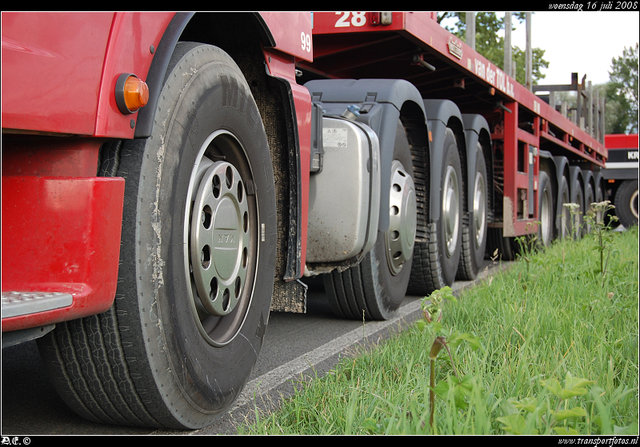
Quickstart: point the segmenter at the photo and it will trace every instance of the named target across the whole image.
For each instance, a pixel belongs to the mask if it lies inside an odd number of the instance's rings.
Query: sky
[[[622,56],[625,47],[634,47],[639,39],[640,14],[636,11],[630,12],[534,12],[532,16],[532,46],[546,50],[543,58],[549,62],[549,68],[541,70],[546,76],[538,84],[570,84],[571,72],[578,72],[580,82],[584,74],[594,85],[608,82],[612,58]],[[511,23],[517,28],[512,33],[512,43],[524,50],[526,34],[525,22],[521,23],[514,19]]]

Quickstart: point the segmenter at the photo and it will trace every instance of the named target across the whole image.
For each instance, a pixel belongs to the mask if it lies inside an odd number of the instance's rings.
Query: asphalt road
[[[41,363],[35,341],[4,349],[2,353],[2,435],[178,435],[236,434],[237,426],[252,418],[255,406],[265,409],[272,408],[284,396],[290,395],[297,383],[308,378],[322,375],[333,368],[340,357],[354,353],[358,347],[378,342],[403,326],[421,318],[420,299],[416,297],[407,297],[394,319],[382,322],[367,322],[338,319],[330,311],[326,305],[322,289],[311,287],[308,294],[308,308],[306,314],[289,314],[272,312],[263,348],[248,384],[230,412],[210,426],[197,431],[167,431],[103,425],[84,420],[67,408],[48,381]],[[500,266],[487,264],[488,268],[479,277],[476,282],[495,272]],[[475,282],[456,282],[454,290],[472,286]]]

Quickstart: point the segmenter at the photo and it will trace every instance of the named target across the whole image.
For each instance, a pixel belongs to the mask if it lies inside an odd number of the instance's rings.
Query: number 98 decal
[[[334,14],[342,16],[335,22],[335,27],[348,27],[352,26],[357,27],[361,27],[365,25],[367,20],[366,17],[366,12],[348,12],[337,12]]]

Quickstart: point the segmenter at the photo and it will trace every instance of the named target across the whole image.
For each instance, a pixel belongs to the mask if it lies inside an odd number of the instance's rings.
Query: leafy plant
[[[608,200],[600,202],[592,203],[586,218],[590,225],[591,229],[596,241],[595,249],[599,252],[600,264],[600,272],[603,280],[602,284],[604,288],[609,259],[612,252],[612,247],[613,235],[610,227],[610,223],[604,224],[607,212],[615,208]],[[616,216],[611,216],[611,222],[618,220]]]
[[[520,412],[497,418],[498,422],[503,424],[501,428],[505,431],[512,434],[548,434],[552,432],[562,435],[574,435],[580,433],[573,427],[575,419],[587,417],[587,411],[579,406],[570,407],[569,401],[572,397],[584,395],[588,392],[587,387],[595,382],[581,378],[574,378],[568,371],[563,386],[554,378],[540,381],[540,385],[548,392],[540,398],[528,397],[517,400],[508,401]],[[556,403],[552,408],[549,403]],[[564,421],[564,426],[557,425]]]
[[[479,338],[469,333],[461,333],[445,328],[441,322],[443,314],[443,306],[446,300],[458,303],[451,288],[448,286],[433,292],[430,296],[423,299],[422,304],[424,319],[417,322],[418,328],[429,332],[435,337],[429,353],[430,367],[430,394],[429,398],[430,406],[430,427],[433,427],[435,408],[435,394],[445,398],[452,390],[456,407],[465,408],[466,404],[465,397],[469,395],[471,390],[470,381],[467,377],[460,378],[451,350],[464,341],[469,342],[473,350],[479,349],[480,345]],[[435,366],[437,357],[443,347],[447,350],[455,376],[450,380],[436,385],[435,380],[436,375]]]
[[[581,218],[580,205],[575,203],[564,203],[562,206],[570,210],[571,230],[573,239],[577,239],[580,237],[582,229],[581,228]],[[566,228],[565,216],[563,212],[562,217],[562,224],[563,228]]]
[[[528,284],[531,277],[531,263],[536,261],[535,255],[541,246],[537,233],[531,233],[516,237],[515,240],[519,247],[517,255],[518,259],[524,260],[526,264],[526,275],[525,279],[522,283],[522,286],[526,293],[528,289]],[[529,222],[525,225],[529,229],[535,224]],[[540,225],[540,221],[535,223]]]

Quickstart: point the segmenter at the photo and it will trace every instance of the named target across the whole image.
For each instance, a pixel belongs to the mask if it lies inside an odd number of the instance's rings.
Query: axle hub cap
[[[443,191],[443,201],[442,199],[444,226],[445,242],[446,254],[450,257],[454,254],[457,248],[459,227],[459,190],[460,186],[457,174],[455,170],[452,166],[448,166],[446,172]]]
[[[476,247],[478,248],[482,246],[485,233],[486,215],[486,188],[484,178],[481,173],[477,173],[476,177],[474,193],[474,216],[473,214],[474,223],[473,227],[474,231]]]
[[[541,241],[544,246],[548,246],[550,244],[552,236],[552,200],[550,195],[550,191],[544,190],[541,198],[540,209]]]
[[[238,171],[230,163],[219,161],[208,167],[197,186],[191,224],[191,239],[190,244],[191,262],[196,289],[203,306],[210,315],[223,316],[229,314],[236,306],[245,284],[247,276],[247,261],[249,241],[248,221],[249,217],[245,186]]]
[[[413,179],[398,160],[392,162],[389,208],[389,229],[385,234],[388,264],[391,272],[395,275],[399,273],[404,263],[411,258],[415,239],[417,214],[415,189]]]

